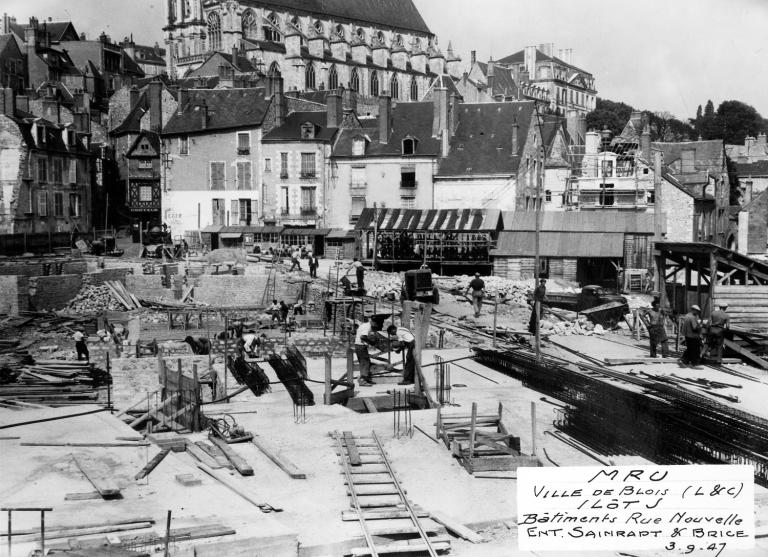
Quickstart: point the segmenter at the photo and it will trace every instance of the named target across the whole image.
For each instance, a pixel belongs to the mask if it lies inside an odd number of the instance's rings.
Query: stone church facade
[[[200,67],[214,52],[236,53],[238,57],[246,57],[262,74],[282,76],[286,91],[314,91],[343,88],[371,97],[388,94],[395,100],[421,100],[435,76],[446,73],[458,77],[460,73],[460,60],[449,47],[445,55],[439,50],[436,37],[429,29],[411,0],[267,0],[167,0],[166,63],[170,75],[181,78]]]

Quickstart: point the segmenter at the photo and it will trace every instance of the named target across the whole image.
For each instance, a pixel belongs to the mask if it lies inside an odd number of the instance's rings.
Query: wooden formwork
[[[471,474],[481,471],[506,471],[515,470],[521,466],[540,466],[538,457],[525,455],[520,452],[520,438],[510,434],[502,420],[503,405],[499,402],[497,414],[477,414],[477,403],[472,403],[471,415],[455,415],[443,416],[441,407],[437,409],[436,436],[444,442],[451,452]]]

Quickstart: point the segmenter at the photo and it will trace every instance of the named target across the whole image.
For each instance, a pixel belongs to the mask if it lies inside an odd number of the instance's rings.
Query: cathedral
[[[239,60],[247,59],[248,65],[262,74],[282,77],[286,90],[311,91],[344,88],[372,98],[387,93],[395,100],[421,100],[435,77],[446,73],[458,78],[460,74],[460,60],[449,48],[443,55],[434,36],[411,0],[167,0],[166,63],[169,75],[180,78],[191,75],[216,52],[230,54],[236,66]]]

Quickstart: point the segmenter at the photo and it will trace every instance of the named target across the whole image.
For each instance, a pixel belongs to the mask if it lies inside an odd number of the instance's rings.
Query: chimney
[[[471,66],[474,66],[476,62],[476,52],[477,51],[473,50],[471,52]]]
[[[158,42],[156,41],[153,48],[154,49],[154,53],[156,56],[160,56],[160,50],[161,50]]]
[[[581,116],[578,112],[574,111],[568,111],[566,119],[566,128],[568,133],[571,137],[572,141],[577,142],[579,141],[579,135],[580,130]]]
[[[233,65],[235,69],[239,69],[238,62],[239,53],[239,49],[237,44],[232,45],[232,65]]]
[[[448,127],[450,136],[453,137],[455,133],[458,123],[459,97],[456,93],[451,93],[450,98],[449,123],[449,127]]]
[[[149,83],[148,91],[148,95],[150,115],[150,129],[156,132],[160,132],[162,127],[162,83],[159,81],[153,81]]]
[[[274,78],[273,101],[275,104],[275,126],[278,127],[284,124],[286,116],[286,104],[284,94],[284,83],[282,77],[276,76]]]
[[[8,13],[3,13],[3,22],[2,31],[0,34],[9,34],[12,32],[10,27],[11,23],[11,18],[6,14]]]
[[[21,111],[29,112],[29,97],[25,95],[21,95],[16,97],[16,108]]]
[[[646,123],[641,134],[640,139],[640,148],[642,155],[646,162],[651,163],[651,146],[650,131],[650,127],[648,123]]]
[[[512,155],[519,155],[519,125],[516,118],[512,125],[512,130],[511,147]]]
[[[139,102],[140,92],[136,86],[132,86],[129,90],[129,100],[130,98],[129,106],[131,111],[134,110],[138,103]]]
[[[586,133],[585,144],[585,155],[597,155],[601,140],[601,137],[599,133],[593,130]]]
[[[60,106],[59,102],[54,98],[50,97],[46,97],[42,99],[42,105],[43,117],[48,120],[55,123],[61,123],[60,116]]]
[[[535,46],[527,46],[524,50],[524,59],[525,71],[527,71],[530,78],[535,78],[536,58],[536,50],[537,50]]]
[[[1,94],[0,100],[2,103],[1,109],[1,113],[7,116],[15,117],[16,101],[14,90],[9,87],[5,87],[0,90]]]
[[[448,123],[447,119],[448,115],[448,94],[447,89],[438,87],[436,87],[433,92],[433,122],[432,137],[439,138],[444,130],[446,130]]]
[[[643,122],[643,113],[640,111],[632,111],[630,117],[630,121],[636,130],[641,130]]]
[[[90,133],[90,121],[88,113],[83,111],[77,111],[73,113],[73,124],[76,131],[85,134]]]
[[[182,115],[184,108],[187,103],[189,96],[189,91],[186,89],[180,88],[178,92],[178,98],[177,115]]]
[[[204,98],[199,106],[201,119],[200,122],[201,129],[203,130],[207,129],[208,117],[208,108]]]
[[[493,91],[495,83],[495,69],[494,60],[489,60],[487,68],[487,82],[488,92],[491,97],[494,98],[494,94]]]
[[[583,146],[586,136],[587,129],[586,120],[586,115],[582,114],[579,117],[579,126],[578,124],[579,133],[578,144]]]
[[[755,153],[756,138],[750,136],[746,136],[744,144],[745,144],[745,149],[747,158],[750,159]]]
[[[750,179],[745,182],[744,197],[743,195],[742,206],[749,204],[752,200],[753,194],[753,181]]]
[[[756,142],[757,154],[760,155],[765,155],[767,151],[768,147],[766,140],[766,133],[762,132],[758,134]]]
[[[387,144],[391,128],[391,116],[392,108],[391,97],[387,95],[379,96],[379,113],[378,117],[379,127],[379,142],[383,144]]]
[[[342,98],[340,94],[336,92],[330,92],[327,97],[327,128],[337,128],[341,127],[342,121]]]

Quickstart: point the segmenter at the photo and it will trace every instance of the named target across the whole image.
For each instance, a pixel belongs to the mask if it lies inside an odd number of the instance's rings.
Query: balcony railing
[[[317,213],[317,207],[302,207],[300,210],[300,214],[303,216],[312,215],[316,215]]]
[[[249,155],[250,153],[250,148],[247,147],[243,148],[242,147],[237,149],[237,154],[240,155]]]
[[[418,184],[418,181],[401,181],[400,184],[400,188],[403,189],[413,189],[417,188]]]
[[[315,171],[310,171],[312,172],[301,172],[300,177],[302,179],[315,179],[317,176]]]

